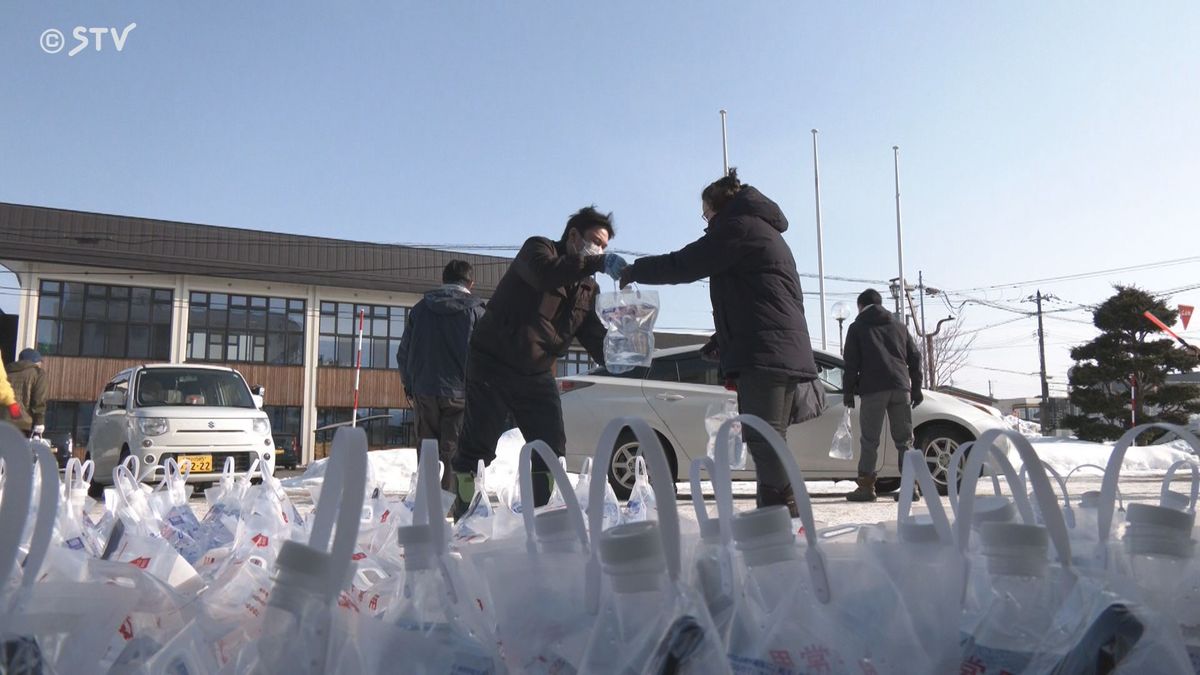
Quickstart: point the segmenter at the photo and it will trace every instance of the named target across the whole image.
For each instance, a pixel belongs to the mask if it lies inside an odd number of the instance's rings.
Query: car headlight
[[[155,436],[165,434],[169,429],[168,418],[150,417],[138,419],[138,425],[141,433],[147,436]]]
[[[270,425],[268,419],[257,418],[252,421],[252,428],[255,433],[265,435],[270,433]]]

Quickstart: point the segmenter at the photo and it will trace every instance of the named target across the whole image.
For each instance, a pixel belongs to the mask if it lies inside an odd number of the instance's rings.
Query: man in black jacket
[[[611,217],[589,206],[571,216],[559,241],[537,236],[526,241],[502,278],[472,334],[467,369],[465,423],[460,445],[451,462],[457,477],[455,518],[460,517],[472,499],[478,460],[490,464],[495,457],[496,444],[512,418],[526,440],[543,440],[560,456],[565,454],[565,434],[555,372],[557,359],[564,355],[577,337],[594,361],[604,363],[603,342],[606,332],[594,310],[598,287],[592,276],[602,271],[616,279],[626,263],[619,255],[604,252],[614,234]],[[535,506],[548,503],[553,481],[542,459],[535,454],[533,460]]]
[[[710,277],[710,293],[715,324],[715,336],[703,350],[707,357],[718,359],[724,376],[736,380],[739,412],[760,417],[785,437],[790,420],[814,417],[812,413],[793,414],[798,387],[816,387],[817,371],[808,333],[799,278],[793,255],[782,235],[789,225],[779,206],[753,187],[739,183],[735,169],[707,187],[702,194],[703,217],[708,224],[702,237],[676,252],[638,259],[625,270],[621,283],[680,284]],[[786,505],[796,514],[792,488],[781,463],[767,441],[754,431],[746,428],[745,437],[756,467],[758,506]]]
[[[923,401],[920,351],[907,328],[883,307],[880,293],[869,288],[858,296],[859,315],[846,331],[844,350],[845,372],[843,381],[844,403],[847,408],[855,407],[855,394],[861,398],[860,418],[861,448],[858,468],[857,489],[847,495],[848,501],[875,501],[877,454],[885,412],[888,419],[892,437],[902,462],[904,453],[913,443],[912,409]]]
[[[442,272],[443,287],[428,291],[409,313],[397,356],[403,384],[415,412],[418,442],[424,439],[438,440],[440,458],[444,466],[442,489],[452,492],[453,480],[450,469],[450,460],[458,446],[465,407],[465,382],[469,340],[477,320],[483,313],[483,300],[472,295],[474,284],[473,268],[467,261],[451,260]]]

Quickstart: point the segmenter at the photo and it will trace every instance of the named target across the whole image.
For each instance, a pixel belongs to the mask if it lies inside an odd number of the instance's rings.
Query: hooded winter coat
[[[862,310],[846,331],[844,349],[845,372],[842,384],[845,396],[862,395],[894,390],[910,391],[918,400],[922,384],[922,376],[920,352],[912,336],[904,325],[882,306],[873,304]]]
[[[818,376],[808,332],[798,271],[790,248],[782,236],[789,225],[779,206],[753,187],[743,186],[734,198],[712,218],[700,239],[673,253],[641,258],[632,263],[626,277],[632,281],[647,284],[677,284],[693,282],[708,277],[721,368],[726,375],[736,377],[740,371],[750,368],[772,371],[802,380],[811,380]]]
[[[35,426],[43,425],[48,402],[48,384],[45,372],[35,364],[29,361],[18,360],[6,366],[9,383],[12,387],[17,402],[21,405],[22,411],[21,418],[12,421],[18,428],[27,433]]]
[[[408,396],[431,396],[449,398],[463,398],[465,394],[465,376],[470,337],[477,321],[484,312],[484,301],[460,286],[446,285],[430,291],[410,311],[397,355],[403,383]]]

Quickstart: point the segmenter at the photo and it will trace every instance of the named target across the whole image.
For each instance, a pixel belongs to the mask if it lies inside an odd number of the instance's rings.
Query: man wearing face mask
[[[526,440],[542,439],[560,456],[565,455],[565,434],[555,372],[557,361],[577,338],[596,362],[604,363],[603,342],[606,332],[594,310],[598,287],[592,276],[601,271],[617,280],[627,263],[618,255],[604,252],[615,233],[611,217],[587,206],[570,217],[559,241],[534,236],[526,241],[498,285],[472,335],[466,373],[466,412],[460,445],[451,462],[456,476],[455,520],[463,516],[474,494],[474,474],[480,459],[490,465],[500,436],[509,428],[510,415]],[[552,477],[539,455],[533,457],[535,506],[547,504],[552,490]]]

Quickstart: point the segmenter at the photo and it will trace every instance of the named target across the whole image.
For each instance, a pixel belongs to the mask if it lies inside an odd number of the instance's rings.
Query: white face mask
[[[593,242],[587,242],[580,251],[580,254],[584,256],[596,256],[601,255],[605,252],[601,247]]]

